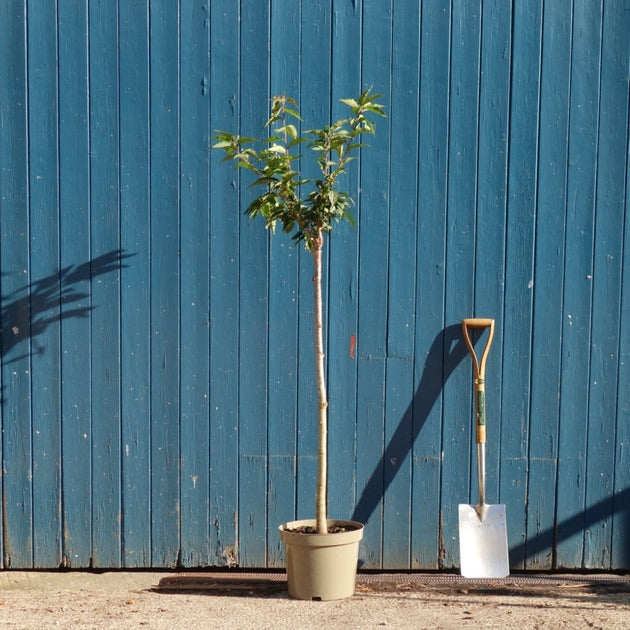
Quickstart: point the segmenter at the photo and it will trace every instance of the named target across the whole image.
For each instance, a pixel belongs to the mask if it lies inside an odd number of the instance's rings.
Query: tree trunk
[[[318,455],[318,472],[316,506],[316,525],[318,534],[327,534],[327,409],[328,405],[325,378],[325,360],[323,334],[322,266],[323,236],[320,232],[313,245],[312,253],[314,264],[314,322],[316,375],[318,395],[318,432],[319,436]]]

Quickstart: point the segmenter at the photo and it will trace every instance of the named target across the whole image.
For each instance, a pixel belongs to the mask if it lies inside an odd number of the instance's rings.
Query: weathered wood
[[[1,228],[0,256],[2,288],[2,368],[1,372],[2,428],[2,565],[7,568],[29,566],[33,559],[32,536],[31,454],[32,434],[31,399],[30,389],[32,321],[31,315],[29,257],[29,154],[27,80],[27,57],[28,43],[25,31],[25,7],[18,8],[5,4],[0,11],[3,28],[1,50],[4,61],[0,70],[2,97],[0,101],[2,109],[0,160]]]
[[[294,519],[293,505],[289,505],[281,498],[296,495],[295,452],[297,424],[298,375],[298,357],[303,357],[302,364],[311,371],[312,337],[305,339],[305,345],[298,347],[300,295],[312,291],[312,280],[300,290],[298,284],[300,273],[299,265],[305,265],[311,278],[313,274],[311,257],[299,247],[294,247],[285,235],[280,234],[270,239],[269,285],[269,320],[277,322],[277,326],[268,326],[269,350],[275,352],[278,359],[269,363],[269,384],[268,465],[267,496],[275,498],[267,501],[266,545],[266,565],[271,566],[283,566],[283,555],[278,530],[280,524]],[[314,42],[313,35],[302,31],[300,4],[289,0],[271,3],[270,10],[271,66],[270,87],[271,95],[284,94],[296,99],[301,107],[300,88],[300,63],[303,40]],[[302,421],[316,424],[318,411],[314,408]],[[315,505],[314,501],[302,518],[315,518]],[[294,153],[299,154],[302,149],[296,148]]]
[[[509,543],[511,547],[524,538],[526,524],[527,498],[527,459],[530,439],[529,428],[532,316],[533,303],[535,230],[537,195],[541,40],[543,31],[542,1],[515,4],[513,23],[512,71],[510,101],[510,135],[508,159],[508,187],[505,248],[505,286],[503,322],[501,328],[503,344],[500,417],[503,423],[500,434],[500,502],[513,507],[507,512]],[[524,559],[513,552],[510,559],[512,567],[523,568]]]
[[[618,157],[624,150],[624,129],[627,138],[628,124],[628,91],[622,83],[616,79],[627,65],[630,46],[617,27],[617,22],[628,25],[628,16],[622,13],[620,5],[614,3],[603,7],[601,38],[607,42],[599,58],[600,68],[600,80],[598,109],[597,150],[594,209],[595,219],[592,270],[592,336],[590,352],[590,381],[588,411],[588,456],[586,470],[586,510],[608,502],[615,491],[615,471],[624,472],[615,466],[615,454],[618,447],[617,435],[620,417],[617,412],[619,381],[620,323],[628,314],[622,310],[623,282],[621,261],[624,255],[622,226],[627,222],[627,207],[624,203],[626,170]],[[621,507],[618,503],[601,512],[597,522],[586,523],[583,566],[587,568],[615,568],[617,562],[613,550],[613,517]]]
[[[32,319],[47,322],[32,339],[32,347],[46,349],[45,353],[34,351],[31,356],[31,387],[33,422],[33,567],[46,568],[58,566],[62,563],[61,534],[61,467],[60,317],[60,289],[58,276],[52,271],[58,269],[59,253],[59,194],[58,161],[59,156],[57,82],[57,27],[53,4],[44,9],[31,16],[28,23],[29,55],[29,83],[28,98],[30,119],[29,136],[37,141],[38,149],[31,154],[29,178],[31,242],[31,273],[35,283],[31,289]],[[29,299],[26,289],[21,295],[21,299]],[[1,354],[6,356],[4,347]]]
[[[377,465],[384,470],[388,462],[376,462],[374,456],[385,447],[385,404],[387,341],[387,290],[377,290],[387,286],[387,260],[389,223],[387,213],[390,195],[390,183],[383,166],[387,161],[390,138],[389,130],[381,125],[377,136],[364,139],[371,147],[363,152],[360,167],[361,202],[358,220],[358,284],[359,288],[357,342],[358,362],[357,419],[359,464],[357,481],[360,491]],[[371,45],[362,49],[362,76],[367,86],[374,83],[381,64],[391,65],[391,20],[389,8],[382,3],[371,1],[362,3],[362,33],[368,35]],[[384,535],[383,525],[384,511],[373,513],[377,517],[367,534],[374,543],[372,553],[366,555],[365,568],[382,567]],[[382,82],[385,94],[384,103],[389,110],[389,92],[391,77],[385,76]],[[380,510],[384,510],[386,489],[383,477],[378,499]],[[370,295],[369,299],[362,299],[361,294]],[[377,439],[366,439],[372,435]]]
[[[567,200],[565,183],[567,174],[566,151],[568,136],[568,106],[570,94],[570,81],[571,25],[566,19],[566,7],[559,3],[551,4],[545,4],[541,73],[538,197],[533,293],[534,297],[531,382],[530,430],[533,437],[530,443],[529,460],[527,520],[527,538],[537,543],[523,547],[521,560],[527,569],[551,569],[553,565],[553,553],[556,493],[549,490],[557,476],[561,360],[565,230]]]
[[[150,298],[150,188],[149,47],[148,13],[141,3],[124,3],[120,6],[119,30],[120,69],[119,74],[120,124],[120,213],[121,247],[134,259],[121,272],[121,400],[122,512],[123,566],[133,568],[151,565],[151,539],[150,518],[151,514],[150,417]]]
[[[476,212],[479,75],[481,39],[481,3],[454,2],[451,17],[449,75],[447,186],[445,289],[445,320],[447,325],[459,323],[463,317],[490,317],[490,313],[474,311],[474,284],[471,275],[475,268],[475,222]],[[464,361],[444,385],[444,412],[442,429],[444,457],[441,480],[441,517],[444,566],[451,567],[458,564],[458,503],[470,503],[473,463],[472,457],[472,387],[471,364]]]
[[[356,410],[357,400],[358,278],[357,266],[359,242],[357,231],[346,225],[339,225],[329,239],[324,268],[324,296],[327,314],[326,322],[330,432],[329,457],[331,476],[328,491],[328,507],[331,518],[348,518],[352,516],[357,494],[357,466],[346,454],[355,452],[359,421]],[[325,49],[309,46],[303,65],[303,81],[302,98],[317,125],[328,119],[337,120],[348,111],[338,100],[348,94],[357,95],[361,90],[360,75],[360,10],[349,3],[334,1],[332,13],[327,2],[321,2],[318,13],[320,26],[319,40],[325,41]],[[356,161],[348,164],[343,179],[343,186],[356,200],[360,184],[359,166]],[[308,421],[311,398],[309,381],[310,372],[304,372],[300,367],[301,393],[300,416],[304,415]],[[299,510],[311,501],[312,491],[307,480],[301,484]],[[304,311],[303,322],[310,316],[310,301],[301,301],[300,306]],[[330,102],[322,102],[317,93],[321,89],[328,90],[331,96]],[[360,224],[361,219],[359,207],[355,205],[349,210]],[[313,465],[308,459],[302,467],[306,478]],[[304,283],[309,281],[310,269],[305,268],[302,276]],[[369,144],[372,139],[363,139]],[[316,168],[313,164],[313,176]]]
[[[444,522],[442,510],[441,479],[443,453],[442,419],[443,415],[442,382],[453,366],[448,358],[454,339],[443,332],[445,327],[444,296],[445,287],[448,135],[448,114],[450,30],[450,9],[435,3],[423,3],[421,15],[420,87],[418,181],[418,228],[416,258],[415,322],[413,422],[413,455],[412,566],[438,568],[442,565],[445,551],[442,534]],[[426,505],[435,505],[435,510],[426,511]]]
[[[630,15],[623,2],[504,0],[395,2],[331,0],[243,2],[198,0],[77,3],[0,2],[0,208],[2,535],[2,562],[10,568],[202,566],[206,565],[283,566],[277,524],[314,515],[317,441],[311,255],[263,231],[241,215],[252,195],[248,173],[227,170],[209,147],[215,128],[258,137],[271,95],[283,92],[298,99],[305,129],[343,114],[339,100],[372,85],[389,114],[344,176],[356,203],[357,230],[343,225],[326,243],[323,263],[329,427],[329,515],[367,523],[359,559],[365,568],[430,569],[458,567],[457,505],[476,495],[471,368],[458,325],[463,317],[493,317],[498,328],[485,372],[488,407],[488,500],[506,504],[512,566],[519,569],[629,569],[628,513],[630,222],[628,218],[628,88]]]
[[[241,216],[239,239],[240,260],[239,295],[239,440],[238,445],[239,477],[237,515],[238,561],[245,566],[265,564],[267,529],[267,486],[268,398],[270,350],[268,343],[269,251],[269,234],[243,216],[244,209],[248,207],[256,192],[249,188],[253,180],[251,173],[242,173],[240,180],[240,201],[229,209]],[[246,137],[258,137],[267,117],[270,94],[268,54],[261,54],[261,50],[266,50],[269,42],[270,4],[267,0],[257,3],[247,3],[241,7],[240,120],[240,132]]]
[[[59,234],[60,262],[59,282],[61,287],[67,282],[75,299],[67,300],[63,289],[61,299],[61,397],[63,565],[74,568],[89,567],[92,561],[92,528],[85,525],[92,522],[92,433],[91,410],[92,402],[90,324],[89,312],[91,307],[89,267],[82,266],[90,259],[90,166],[88,158],[90,151],[89,108],[88,23],[86,6],[61,5],[58,9],[58,28],[59,170],[61,175],[59,182],[60,226]]]
[[[90,4],[88,17],[90,25],[89,52],[91,58],[103,54],[103,61],[98,64],[90,64],[89,72],[90,90],[90,206],[91,254],[94,262],[91,271],[91,297],[93,312],[91,320],[91,343],[92,417],[107,418],[106,422],[92,422],[92,566],[107,567],[120,567],[122,560],[121,516],[122,512],[121,479],[121,402],[120,309],[120,254],[119,165],[118,30],[118,13],[102,5]]]
[[[208,54],[211,26],[208,3],[202,0],[181,4],[180,47],[181,161],[180,186],[181,242],[180,250],[181,268],[180,280],[181,338],[181,410],[180,414],[181,464],[181,538],[180,561],[187,566],[201,566],[209,561],[209,510],[210,466],[208,445],[210,441],[209,405],[210,320],[210,219],[208,209],[210,182],[208,176],[210,161],[207,145],[211,132],[208,113],[210,98],[210,62]]]
[[[176,3],[157,3],[149,12],[150,57],[149,78],[150,121],[150,306],[151,328],[150,366],[151,390],[151,521],[152,563],[156,566],[174,566],[178,561],[180,546],[179,516],[180,512],[180,429],[179,425],[180,403],[180,315],[178,306],[180,294],[180,197],[180,137],[179,8]]]
[[[209,565],[227,565],[238,559],[238,467],[239,441],[238,424],[241,413],[239,406],[239,365],[250,362],[251,356],[239,356],[240,296],[239,278],[240,272],[238,237],[241,211],[237,175],[219,166],[220,156],[212,151],[209,205],[210,221],[210,386],[209,408],[210,437],[208,445],[210,461],[209,528]],[[237,129],[241,107],[239,91],[239,14],[237,4],[228,0],[211,3],[210,27],[211,31],[210,104],[211,129]],[[257,423],[261,422],[261,413],[251,417]]]
[[[569,105],[569,118],[566,245],[565,260],[562,360],[559,457],[556,520],[557,532],[564,523],[580,522],[582,527],[574,527],[568,535],[557,537],[556,564],[561,567],[582,566],[584,559],[584,536],[588,525],[585,520],[588,447],[587,441],[589,420],[590,360],[593,295],[593,262],[597,153],[597,129],[599,114],[600,60],[601,38],[601,7],[598,3],[578,2],[574,7],[571,67],[571,97]]]

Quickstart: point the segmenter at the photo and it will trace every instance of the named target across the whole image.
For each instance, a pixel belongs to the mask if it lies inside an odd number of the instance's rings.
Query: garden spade
[[[475,429],[477,448],[477,461],[479,501],[476,506],[465,504],[459,504],[459,528],[461,573],[464,577],[477,578],[503,578],[509,574],[509,567],[505,505],[488,505],[485,499],[485,455],[486,433],[485,390],[485,366],[494,332],[494,319],[469,318],[462,320],[462,328],[465,341],[473,361],[475,398]],[[489,327],[489,336],[479,362],[469,334],[469,329],[483,329]]]

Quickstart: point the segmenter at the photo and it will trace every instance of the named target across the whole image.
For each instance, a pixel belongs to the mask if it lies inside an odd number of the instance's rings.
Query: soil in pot
[[[328,526],[328,534],[341,533],[356,530],[360,528],[354,526],[350,526],[338,524],[333,524]],[[317,534],[317,529],[313,526],[302,525],[302,526],[291,528],[287,528],[285,531],[298,534]]]

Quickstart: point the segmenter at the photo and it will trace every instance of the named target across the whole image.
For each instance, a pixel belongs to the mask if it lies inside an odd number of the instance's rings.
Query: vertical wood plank
[[[324,343],[327,367],[328,418],[329,426],[336,426],[336,439],[328,441],[329,482],[328,501],[328,518],[349,518],[354,491],[354,464],[341,454],[352,451],[354,442],[353,436],[348,442],[348,433],[354,434],[354,412],[355,398],[352,391],[353,369],[340,373],[342,363],[347,368],[348,292],[346,283],[349,277],[335,265],[334,245],[338,229],[325,240],[323,252],[322,289],[324,308]],[[314,518],[316,511],[315,503],[317,471],[317,396],[314,349],[314,327],[313,262],[311,254],[301,248],[298,279],[299,295],[298,332],[299,364],[298,403],[298,442],[297,516]],[[337,98],[331,92],[331,68],[333,60],[331,32],[332,26],[332,2],[319,0],[311,5],[303,3],[301,19],[302,36],[301,43],[300,96],[303,119],[302,130],[327,124],[338,103],[330,104]],[[306,176],[315,178],[321,176],[312,156],[306,151],[301,166]],[[339,288],[339,299],[330,302],[332,285]]]
[[[266,566],[284,566],[277,525],[293,518],[296,491],[295,474],[295,454],[297,415],[298,363],[308,361],[311,345],[298,349],[299,261],[308,262],[308,258],[301,258],[300,246],[295,247],[287,236],[279,231],[270,241],[269,282],[269,335],[268,470],[267,493],[268,499],[266,557]],[[270,78],[272,95],[285,94],[301,102],[299,90],[299,70],[301,43],[301,18],[300,3],[284,0],[270,5]],[[309,419],[316,417],[314,412]]]
[[[479,3],[453,2],[451,25],[448,175],[445,315],[447,325],[456,324],[473,311],[476,190],[481,9]],[[472,386],[470,360],[468,358],[444,386],[444,412],[443,435],[444,466],[442,476],[442,530],[445,566],[456,566],[458,554],[458,504],[468,502],[472,476],[471,445],[472,428],[471,411],[471,394]]]
[[[589,352],[591,339],[591,326],[596,152],[600,69],[598,61],[601,39],[601,3],[577,1],[574,5],[572,40],[571,90],[569,139],[568,204],[566,231],[562,369],[562,397],[560,413],[560,459],[558,468],[556,529],[557,567],[582,567],[584,556],[584,526],[588,417]]]
[[[526,529],[527,461],[529,434],[529,404],[532,305],[534,280],[533,276],[534,228],[536,215],[539,123],[539,107],[542,19],[542,2],[517,2],[514,6],[509,160],[505,284],[505,305],[503,317],[503,366],[501,415],[506,420],[501,432],[500,502],[507,504],[508,540],[510,545],[522,540]],[[524,558],[513,553],[510,559],[512,568],[523,568]]]
[[[120,263],[119,163],[118,20],[117,10],[92,3],[89,7],[90,103],[90,185],[91,235],[92,325],[91,329],[92,361],[91,377],[93,382],[92,411],[93,512],[92,517],[93,541],[92,565],[102,567],[121,567],[121,506],[120,359],[120,276],[118,267]]]
[[[317,473],[317,395],[313,344],[314,334],[313,262],[311,254],[301,248],[298,252],[298,329],[299,377],[297,387],[296,487],[295,516],[299,518],[314,518]],[[330,93],[332,56],[331,47],[331,0],[318,0],[312,3],[302,3],[301,20],[301,59],[299,84],[302,121],[302,130],[319,126],[329,119],[331,110],[329,100],[321,95]],[[336,405],[343,404],[336,392],[335,364],[338,356],[327,351],[334,325],[330,323],[330,309],[335,307],[328,302],[330,277],[335,273],[332,261],[333,239],[328,238],[324,244],[322,276],[322,290],[324,305],[324,318],[328,312],[328,320],[324,324],[324,343],[328,364],[327,379],[329,424],[336,411]],[[337,503],[338,493],[336,488],[329,488],[328,505],[329,515],[332,519],[341,517]],[[307,151],[306,158],[300,165],[307,177],[317,177],[318,171]],[[329,466],[337,466],[337,458],[331,451],[336,447],[329,441]]]
[[[358,232],[348,224],[338,224],[327,242],[324,292],[327,312],[326,325],[328,369],[329,429],[328,451],[329,479],[335,479],[328,487],[328,512],[331,518],[355,518],[362,522],[363,516],[356,515],[357,485],[357,474],[355,461],[357,428],[357,356],[356,352],[358,295]],[[318,60],[319,50],[309,45],[306,35],[308,27],[308,15],[304,19],[302,88],[303,98],[311,103],[312,121],[319,126],[330,117],[334,120],[347,116],[348,110],[339,100],[343,98],[355,98],[360,92],[360,65],[361,61],[358,14],[349,3],[319,2],[326,17],[321,21],[322,63]],[[350,193],[356,203],[351,210],[357,221],[361,222],[361,207],[359,201],[359,165],[355,162],[349,164],[341,182],[344,189]],[[308,335],[313,339],[312,296],[308,294],[308,300],[301,300],[300,307],[304,314],[300,333],[305,344]],[[309,277],[305,272],[301,279],[302,297],[307,295],[307,286],[313,287]],[[311,393],[303,383],[300,398],[314,399],[315,388],[311,386]],[[314,378],[314,369],[310,366],[307,378]],[[330,91],[330,103],[321,96]],[[363,542],[359,553],[363,554],[368,543]],[[311,493],[310,504],[314,504],[314,494]],[[311,463],[314,471],[315,457]]]
[[[28,22],[29,62],[29,134],[31,147],[38,147],[29,154],[31,211],[30,226],[31,234],[30,249],[31,271],[34,281],[30,289],[32,310],[31,321],[45,323],[36,331],[32,331],[33,346],[31,371],[32,376],[33,448],[33,567],[38,568],[59,567],[62,561],[61,540],[61,433],[60,426],[61,408],[59,363],[60,349],[59,224],[58,143],[57,61],[57,24],[55,4],[49,3],[39,11],[31,11]]]
[[[448,359],[452,339],[446,340],[444,331],[444,305],[445,283],[447,176],[450,29],[450,8],[434,3],[422,3],[421,40],[418,198],[418,235],[416,273],[416,322],[414,356],[413,432],[416,437],[413,450],[412,563],[413,568],[437,569],[441,564],[443,557],[440,479],[442,470],[442,382],[451,363]]]
[[[384,532],[383,557],[383,568],[390,569],[401,566],[408,566],[411,552],[411,492],[412,472],[410,452],[413,438],[412,427],[412,410],[410,404],[412,398],[413,380],[412,362],[405,358],[388,357],[386,364],[386,399],[385,410],[386,424],[385,433],[384,474],[385,498],[383,524]]]
[[[356,362],[350,355],[350,339],[356,332],[356,255],[357,235],[348,226],[339,224],[325,242],[322,285],[324,304],[324,341],[326,350],[329,431],[334,430],[334,438],[328,441],[329,480],[334,479],[328,490],[328,513],[330,518],[350,518],[356,493],[354,453],[356,424]],[[349,15],[349,7],[330,0],[319,0],[311,6],[303,2],[301,90],[302,111],[307,116],[303,128],[317,127],[346,115],[339,98],[354,96],[359,88],[358,74],[349,75],[360,63],[356,28]],[[298,401],[298,514],[314,518],[317,469],[317,399],[313,347],[314,324],[313,319],[313,262],[309,253],[301,251],[299,284],[300,290],[299,339],[300,355]],[[343,178],[344,189],[351,190],[356,201],[357,168],[352,164]],[[310,177],[318,177],[318,170],[309,155],[306,173]],[[342,29],[344,37],[335,37],[334,28]],[[312,32],[310,25],[314,20],[318,28]],[[348,50],[352,50],[352,61],[345,56]],[[330,100],[322,96],[330,94]]]
[[[558,451],[558,427],[560,392],[560,366],[562,335],[562,292],[564,268],[564,231],[567,199],[566,194],[570,50],[571,24],[569,3],[546,3],[544,9],[544,20],[541,67],[539,162],[538,169],[538,191],[534,272],[534,308],[533,315],[529,463],[525,568],[540,569],[552,569],[553,563],[555,492],[549,492],[556,480]]]
[[[28,155],[28,132],[26,8],[24,4],[14,5],[4,4],[0,10],[4,30],[0,45],[3,60],[0,71],[0,106],[4,116],[0,128],[0,192],[2,199],[0,210],[0,253],[2,301],[2,332],[1,336],[2,368],[1,373],[2,429],[2,566],[6,568],[26,568],[32,566],[33,557],[32,520],[33,515],[31,454],[32,444],[32,429],[30,388],[31,316],[29,293],[29,224],[30,214],[28,194],[29,178]]]
[[[612,200],[623,208],[624,217],[623,221],[624,235],[622,256],[620,261],[622,282],[621,293],[621,316],[619,326],[619,343],[617,369],[618,383],[616,405],[615,462],[611,558],[611,569],[630,567],[630,510],[628,500],[630,484],[630,423],[628,419],[630,415],[630,316],[630,247],[630,162],[626,157],[625,168],[625,191],[623,187],[617,194],[613,193]],[[606,45],[603,55],[609,65],[611,80],[604,81],[604,89],[614,93],[624,90],[624,98],[628,99],[627,79],[630,75],[630,41],[623,35],[630,30],[630,13],[626,11],[621,15],[607,5],[604,8],[604,43],[613,42],[611,46]],[[626,128],[626,139],[630,125],[630,113],[626,105],[626,120],[618,124]],[[623,45],[613,46],[619,37],[623,39]],[[628,156],[629,148],[626,143],[624,155]],[[616,168],[611,173],[619,174]],[[618,138],[623,134],[616,134]]]
[[[200,566],[208,563],[209,553],[208,521],[209,479],[210,470],[209,453],[209,295],[209,218],[208,207],[209,185],[209,146],[211,142],[209,123],[210,73],[208,52],[210,24],[209,3],[205,0],[198,0],[192,3],[181,3],[181,92],[181,275],[181,413],[181,539],[180,562],[185,566]]]
[[[384,566],[408,566],[412,551],[411,519],[413,478],[412,453],[414,438],[413,426],[415,307],[417,232],[417,203],[419,80],[420,5],[401,6],[393,5],[391,23],[392,67],[389,121],[406,120],[408,125],[391,124],[388,277],[387,327],[386,427],[385,484],[389,486],[385,504],[384,530],[393,534],[385,540]],[[376,125],[384,126],[387,122],[379,120]],[[384,131],[379,126],[377,133]]]
[[[502,312],[504,303],[507,208],[510,86],[512,15],[510,6],[500,0],[493,0],[482,4],[481,61],[481,80],[479,110],[478,171],[475,285],[475,313],[496,319],[497,333],[502,333]],[[503,334],[495,334],[486,369],[487,440],[486,459],[486,491],[488,503],[499,503],[499,474],[501,458],[500,443],[503,419],[501,411],[502,343]],[[474,493],[479,490],[473,481]]]
[[[238,490],[239,388],[239,247],[239,217],[241,213],[238,186],[238,174],[219,162],[223,159],[216,150],[211,155],[210,221],[210,317],[210,524],[210,563],[221,565],[237,563],[238,557]],[[239,92],[239,27],[240,13],[236,3],[226,0],[211,3],[210,83],[211,95],[210,102],[211,128],[237,132],[241,104]]]
[[[358,486],[363,489],[369,480],[367,473],[373,473],[375,463],[383,467],[383,476],[388,462],[380,461],[385,445],[385,407],[387,284],[388,223],[386,210],[389,202],[389,182],[387,177],[381,177],[383,164],[387,163],[390,141],[389,129],[381,125],[376,136],[369,138],[370,150],[363,152],[360,167],[361,185],[359,227],[359,257],[358,268],[359,306],[357,343],[359,388],[358,393],[358,454],[366,463],[358,468]],[[362,86],[381,85],[377,92],[385,94],[382,102],[389,112],[390,79],[378,75],[382,63],[389,68],[391,61],[391,5],[366,1],[363,5],[362,26],[362,42],[371,42],[361,47]],[[369,536],[364,552],[369,560],[365,568],[382,567],[384,538],[383,519],[386,502],[386,485],[383,477],[380,492],[380,510],[375,510],[368,522]],[[364,430],[367,423],[371,424],[370,431]]]
[[[149,47],[148,4],[144,2],[121,3],[119,17],[120,81],[120,182],[121,242],[123,250],[133,257],[121,273],[121,377],[122,453],[123,565],[130,568],[151,566],[151,495],[150,432],[150,323],[148,306],[150,302],[149,265],[150,190],[149,185]]]
[[[151,506],[152,566],[174,566],[178,560],[179,548],[180,477],[179,462],[179,362],[180,321],[178,305],[180,272],[179,261],[180,234],[179,229],[179,198],[180,192],[179,169],[179,3],[151,5],[149,14],[150,34],[150,109],[151,255],[150,259],[151,289],[151,464],[152,471]]]
[[[240,316],[239,345],[240,349],[239,402],[240,413],[245,422],[239,434],[239,563],[243,566],[258,566],[265,563],[267,512],[266,490],[267,486],[268,379],[269,355],[267,323],[268,319],[269,271],[269,237],[260,221],[251,221],[241,213],[249,205],[256,191],[248,189],[252,177],[241,175],[240,276]],[[270,7],[268,1],[241,6],[241,43],[240,124],[242,136],[260,137],[262,126],[268,117],[269,77],[268,54],[260,51],[268,51],[269,41]]]
[[[630,566],[630,512],[628,501],[630,482],[630,423],[626,421],[630,413],[630,320],[626,314],[630,312],[630,220],[628,220],[628,212],[630,196],[630,163],[626,162],[626,185],[623,203],[624,211],[624,242],[623,257],[621,262],[623,283],[621,294],[621,318],[619,330],[618,390],[616,403],[615,466],[612,533],[611,568],[618,569]],[[628,32],[620,26],[627,22],[627,14],[624,20],[617,22],[621,33]],[[627,119],[626,126],[630,124]]]
[[[621,308],[622,289],[623,229],[626,214],[624,205],[626,169],[619,158],[624,152],[628,135],[628,62],[630,51],[627,34],[630,21],[620,5],[613,3],[602,6],[601,29],[602,42],[597,138],[594,245],[592,280],[593,291],[588,414],[588,454],[586,470],[586,509],[592,520],[585,523],[584,568],[612,568],[613,511],[622,508],[611,500],[615,489],[615,458],[617,419],[619,347],[619,331],[623,312]],[[592,62],[597,59],[595,49],[592,53]]]
[[[89,196],[90,170],[86,157],[89,153],[88,89],[88,56],[87,9],[85,5],[73,6],[62,4],[58,8],[59,50],[59,108],[60,210],[61,284],[71,275],[73,299],[62,296],[61,311],[62,435],[62,473],[64,565],[75,568],[90,566],[92,559],[92,533],[90,528],[92,509],[92,472],[91,371],[90,320],[86,317],[79,318],[71,316],[77,310],[87,312],[91,307],[89,277],[90,241],[90,200]]]

